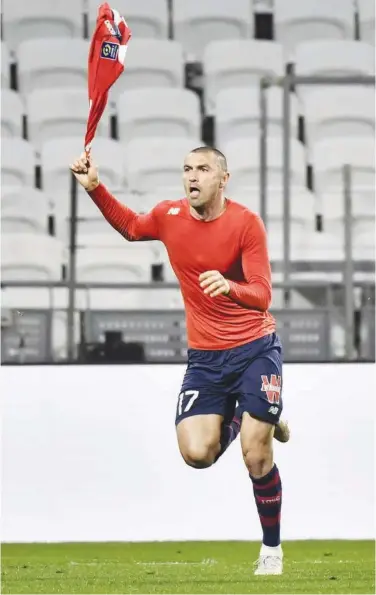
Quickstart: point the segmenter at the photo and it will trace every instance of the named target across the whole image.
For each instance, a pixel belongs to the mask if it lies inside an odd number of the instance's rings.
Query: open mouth
[[[190,188],[190,196],[193,198],[197,198],[199,196],[200,192],[199,188],[197,186],[191,185]]]

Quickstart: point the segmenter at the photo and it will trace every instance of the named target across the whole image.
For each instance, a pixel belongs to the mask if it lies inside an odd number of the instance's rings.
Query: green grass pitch
[[[305,541],[284,543],[285,566],[283,576],[269,577],[253,577],[253,562],[259,554],[259,544],[252,542],[112,543],[20,544],[3,544],[2,549],[2,593],[67,593],[99,593],[103,594],[120,593],[144,594],[159,593],[222,593],[227,594],[244,593],[357,593],[366,594],[375,592],[375,552],[374,541]]]

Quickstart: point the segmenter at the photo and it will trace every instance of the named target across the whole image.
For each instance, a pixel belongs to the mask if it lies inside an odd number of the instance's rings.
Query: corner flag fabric
[[[85,139],[85,151],[89,153],[97,127],[107,103],[109,90],[123,72],[126,52],[128,43],[131,37],[131,32],[124,18],[115,10],[110,7],[107,2],[99,6],[96,28],[91,41],[88,63],[88,83],[89,105],[89,114]]]

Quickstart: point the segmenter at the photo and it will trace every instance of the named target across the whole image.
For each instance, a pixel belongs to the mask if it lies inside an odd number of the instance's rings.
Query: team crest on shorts
[[[279,404],[280,400],[281,390],[281,377],[274,374],[271,374],[270,379],[265,375],[261,375],[262,384],[261,391],[266,393],[266,396],[269,403],[274,404]]]
[[[115,43],[109,42],[104,42],[102,43],[101,52],[101,57],[105,59],[113,60],[113,61],[117,60],[118,56],[119,45]]]

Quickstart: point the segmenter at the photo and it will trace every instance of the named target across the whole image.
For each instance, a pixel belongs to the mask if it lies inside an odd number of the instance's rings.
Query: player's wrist
[[[224,295],[229,295],[230,293],[231,288],[230,283],[227,279],[224,279],[225,283],[226,289],[224,293]]]
[[[86,187],[86,191],[89,193],[94,191],[99,186],[100,182],[98,179],[96,181],[91,183]]]

